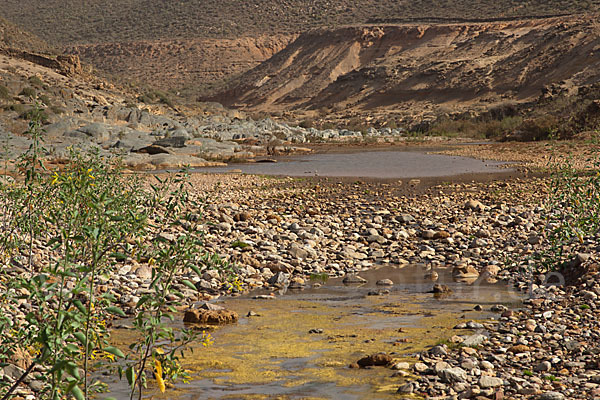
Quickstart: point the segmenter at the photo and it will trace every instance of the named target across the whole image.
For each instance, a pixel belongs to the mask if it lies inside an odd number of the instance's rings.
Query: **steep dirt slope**
[[[67,53],[79,55],[84,62],[93,65],[101,71],[116,77],[125,77],[129,80],[166,90],[175,89],[185,94],[190,93],[195,97],[198,92],[212,87],[228,77],[248,71],[281,50],[296,37],[288,35],[275,35],[232,39],[203,39],[151,41],[94,44],[73,46],[66,49]]]
[[[280,111],[318,110],[322,113],[361,114],[375,116],[379,113],[394,114],[404,119],[429,118],[441,112],[477,111],[500,103],[529,101],[539,96],[546,85],[556,84],[568,90],[598,81],[600,77],[600,26],[594,16],[486,23],[398,25],[349,27],[334,30],[320,29],[303,34],[283,51],[244,75],[232,85],[230,90],[214,97],[225,104],[258,110]]]
[[[32,34],[23,30],[5,19],[0,17],[0,48],[6,48],[37,52],[52,53],[53,49],[44,41]]]

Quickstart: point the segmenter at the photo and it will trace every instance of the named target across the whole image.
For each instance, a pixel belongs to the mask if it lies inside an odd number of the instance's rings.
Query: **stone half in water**
[[[431,291],[427,292],[429,293],[438,294],[436,295],[447,294],[452,293],[452,291],[447,285],[439,284],[434,284],[434,285]]]
[[[372,355],[366,356],[357,361],[357,362],[350,365],[350,368],[355,368],[359,367],[362,368],[374,366],[386,366],[392,362],[393,358],[389,355],[385,353],[377,353]]]
[[[236,312],[228,310],[220,306],[208,303],[206,303],[199,308],[187,310],[184,315],[184,323],[216,324],[223,324],[234,323],[238,321],[238,315]]]
[[[363,284],[367,282],[367,280],[357,275],[348,275],[343,279],[343,283],[346,284]]]

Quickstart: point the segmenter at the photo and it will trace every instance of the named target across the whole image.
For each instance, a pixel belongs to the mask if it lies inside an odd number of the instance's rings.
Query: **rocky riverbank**
[[[504,280],[525,291],[531,289],[538,299],[530,300],[523,310],[505,311],[499,321],[465,326],[479,330],[482,336],[472,346],[461,345],[473,332],[458,331],[458,336],[449,339],[448,347],[441,345],[422,355],[419,363],[409,367],[416,377],[397,380],[402,392],[445,398],[488,398],[546,396],[541,398],[585,398],[597,388],[595,359],[597,343],[596,299],[600,292],[595,275],[591,275],[575,288],[543,287],[546,278],[530,273],[536,265],[535,255],[547,246],[544,235],[546,211],[543,206],[548,183],[545,178],[508,178],[504,181],[455,183],[414,180],[408,181],[353,181],[349,180],[274,178],[233,174],[222,175],[194,174],[191,178],[192,198],[206,202],[204,210],[195,210],[203,225],[205,250],[219,255],[229,267],[222,270],[204,268],[201,278],[191,272],[183,274],[175,288],[183,294],[188,307],[201,301],[256,288],[264,288],[273,292],[290,287],[301,289],[307,285],[311,276],[351,276],[381,264],[403,265],[420,264],[426,268],[434,286],[436,270],[450,269],[454,278],[467,284]],[[100,280],[99,289],[111,294],[127,313],[151,284],[152,267],[128,257],[117,268],[117,274]],[[580,246],[569,250],[572,254],[581,253],[579,264],[587,265],[592,262],[598,246],[596,238],[587,238]],[[38,242],[36,261],[44,262],[46,249]],[[7,273],[26,274],[25,268],[16,262]],[[184,278],[192,281],[199,293],[182,284]],[[175,235],[186,228],[183,224],[164,235]]]
[[[419,393],[429,398],[539,399],[544,400],[577,399],[595,399],[600,397],[600,366],[598,362],[598,296],[600,292],[600,276],[594,267],[569,287],[533,285],[532,297],[525,301],[523,309],[517,310],[495,310],[500,313],[498,321],[468,326],[477,329],[477,333],[462,334],[465,323],[456,327],[461,332],[449,339],[448,345],[438,345],[421,354],[417,363],[409,367],[416,376],[398,388],[401,394]],[[580,254],[576,259],[590,266],[589,255]]]
[[[596,272],[589,272],[598,249],[597,238],[588,238],[577,248],[571,249],[574,259],[561,274],[572,287],[553,286],[564,282],[533,273],[537,267],[534,255],[547,246],[544,235],[546,209],[542,207],[546,185],[545,179],[516,180],[486,184],[448,184],[422,188],[423,194],[412,197],[406,186],[398,183],[273,180],[253,177],[229,176],[223,178],[195,176],[195,184],[211,186],[210,180],[219,180],[218,196],[223,202],[207,207],[206,217],[220,222],[208,228],[211,246],[225,258],[236,262],[247,287],[302,287],[308,274],[344,275],[382,264],[426,264],[432,271],[428,274],[434,278],[435,269],[452,268],[455,279],[475,284],[482,279],[487,281],[504,280],[529,293],[531,297],[520,310],[494,309],[500,314],[498,322],[459,324],[456,336],[420,356],[420,362],[409,367],[418,378],[401,384],[398,392],[424,395],[428,398],[530,398],[549,399],[598,397],[599,367],[596,361],[598,344],[596,308],[600,287]],[[201,286],[214,288],[222,284],[216,274],[200,281]]]

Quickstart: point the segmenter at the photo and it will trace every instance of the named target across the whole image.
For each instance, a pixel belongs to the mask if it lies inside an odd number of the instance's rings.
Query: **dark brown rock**
[[[522,345],[516,345],[509,348],[508,351],[512,353],[522,353],[530,351],[530,349],[528,346],[524,345],[520,344]]]
[[[385,353],[378,353],[364,357],[357,361],[357,364],[362,368],[370,366],[384,366],[388,364],[392,361],[392,357]]]
[[[439,294],[443,294],[452,293],[452,291],[448,286],[440,284],[435,284],[433,287],[432,291],[429,293]]]
[[[248,221],[251,217],[250,213],[246,212],[241,212],[234,215],[233,219],[235,222],[239,222]]]

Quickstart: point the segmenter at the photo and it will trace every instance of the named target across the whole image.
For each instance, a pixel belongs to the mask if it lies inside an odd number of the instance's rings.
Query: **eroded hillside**
[[[600,26],[594,17],[573,17],[486,23],[390,25],[313,30],[302,35],[282,51],[238,79],[229,90],[214,97],[225,104],[253,110],[317,112],[321,115],[334,113],[343,117],[360,114],[370,119],[385,115],[386,119],[395,118],[399,121],[427,120],[442,113],[478,112],[500,104],[529,102],[539,97],[544,89],[553,85],[563,91],[576,91],[578,87],[596,82],[600,79]]]
[[[198,93],[211,89],[230,77],[248,71],[286,47],[296,37],[291,35],[273,35],[269,36],[249,37],[234,39],[203,39],[125,42],[121,43],[103,43],[66,47],[66,53],[79,55],[81,59],[114,78],[126,77],[127,80],[166,90],[174,89],[187,97],[196,97]]]
[[[97,43],[150,40],[208,38],[232,38],[279,33],[296,33],[323,26],[332,27],[351,24],[364,24],[373,19],[400,19],[404,21],[434,17],[443,18],[494,18],[590,12],[600,8],[600,0],[570,1],[546,0],[464,0],[442,1],[418,0],[263,0],[248,2],[233,0],[198,0],[176,1],[128,0],[46,0],[3,0],[0,5],[0,15],[45,39],[57,45],[80,43]]]

